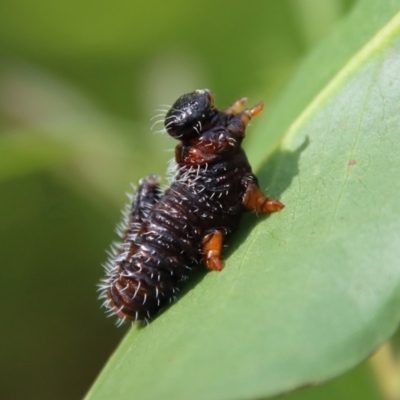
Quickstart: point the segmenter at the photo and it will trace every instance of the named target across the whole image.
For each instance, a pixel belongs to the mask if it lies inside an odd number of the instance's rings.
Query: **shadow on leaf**
[[[282,195],[290,186],[293,180],[299,174],[299,161],[302,153],[308,146],[310,141],[307,136],[303,143],[294,151],[283,150],[279,148],[275,150],[261,166],[259,170],[256,174],[259,179],[259,185],[269,197],[280,200]],[[227,259],[241,244],[255,226],[260,223],[264,223],[269,218],[270,214],[256,217],[251,213],[245,213],[238,232],[234,234],[223,259]],[[284,204],[287,209],[291,204]],[[267,185],[267,190],[263,189]],[[285,212],[284,208],[283,210],[279,212]]]
[[[282,195],[290,186],[294,177],[298,175],[299,171],[299,161],[302,153],[308,146],[310,142],[307,136],[299,148],[294,151],[290,151],[278,149],[274,151],[271,155],[262,165],[257,174],[261,188],[265,187],[265,183],[269,185],[266,191],[268,196],[279,200]],[[269,215],[257,217],[250,213],[246,213],[241,222],[238,232],[234,234],[229,243],[229,245],[224,253],[224,260],[228,259],[231,254],[240,246],[256,224],[265,222]],[[190,291],[195,288],[208,272],[215,273],[211,271],[207,271],[203,265],[199,265],[191,274],[189,281],[183,285],[178,300],[184,296]],[[291,206],[286,204],[286,208]]]

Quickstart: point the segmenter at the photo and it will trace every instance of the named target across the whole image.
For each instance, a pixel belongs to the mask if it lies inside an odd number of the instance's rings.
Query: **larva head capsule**
[[[214,97],[211,91],[207,89],[197,90],[191,93],[183,95],[176,101],[166,115],[164,125],[169,135],[178,140],[186,140],[200,134],[209,116],[209,114],[214,105]]]

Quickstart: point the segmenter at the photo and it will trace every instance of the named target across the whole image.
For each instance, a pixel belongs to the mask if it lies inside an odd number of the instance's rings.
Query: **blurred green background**
[[[3,298],[0,332],[0,399],[80,399],[88,389],[128,326],[118,329],[102,313],[95,286],[102,275],[101,263],[106,260],[105,250],[116,237],[114,229],[126,200],[124,193],[145,174],[153,172],[163,175],[175,144],[171,138],[150,132],[161,104],[170,104],[182,93],[206,87],[215,91],[218,105],[227,106],[239,97],[248,96],[251,103],[265,100],[266,110],[310,47],[326,35],[335,23],[352,8],[354,0],[300,0],[214,1],[190,2],[179,0],[145,2],[120,0],[109,2],[87,0],[59,2],[44,0],[39,2],[2,0],[0,7],[0,290]],[[152,132],[161,129],[161,124],[156,124]]]

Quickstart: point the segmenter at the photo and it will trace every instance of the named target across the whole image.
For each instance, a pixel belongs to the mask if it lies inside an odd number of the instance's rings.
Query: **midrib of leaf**
[[[400,31],[400,11],[369,41],[347,62],[344,66],[321,90],[310,102],[287,129],[282,138],[281,143],[282,148],[289,148],[296,134],[317,111],[326,100],[332,97],[335,92],[368,60],[394,38]],[[260,164],[264,163],[270,155],[269,153]]]

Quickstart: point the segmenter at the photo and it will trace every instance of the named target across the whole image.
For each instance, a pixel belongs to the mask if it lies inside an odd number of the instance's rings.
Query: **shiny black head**
[[[179,140],[186,140],[199,134],[205,123],[214,104],[214,98],[212,93],[207,89],[202,90],[197,90],[191,93],[183,95],[176,101],[166,115],[164,125],[169,135]]]

